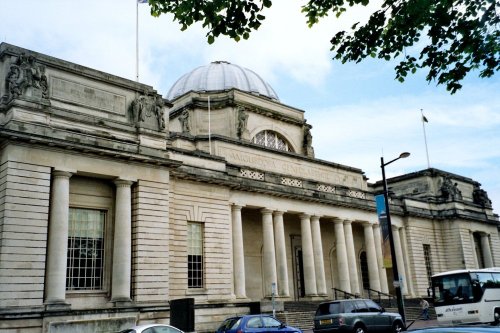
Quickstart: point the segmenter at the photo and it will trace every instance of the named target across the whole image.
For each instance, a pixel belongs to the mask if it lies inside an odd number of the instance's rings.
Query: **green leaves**
[[[363,24],[359,23],[354,24],[349,32],[341,31],[335,34],[330,41],[335,59],[344,63],[350,61],[359,62],[368,57],[386,60],[396,59],[400,62],[395,68],[396,80],[403,82],[408,74],[413,74],[420,70],[427,70],[426,81],[445,85],[452,94],[461,88],[461,81],[473,70],[479,71],[479,76],[484,78],[493,76],[500,68],[500,16],[497,12],[500,7],[500,0],[384,0],[379,9],[372,13],[367,23]],[[172,14],[183,30],[199,21],[207,31],[207,43],[212,44],[218,36],[225,35],[237,41],[249,38],[252,31],[257,30],[265,19],[263,10],[272,6],[272,0],[149,0],[152,16],[158,16],[164,13]],[[338,17],[356,5],[367,6],[370,0],[309,0],[302,8],[308,26],[311,27],[330,14]],[[408,54],[401,60],[401,54]]]

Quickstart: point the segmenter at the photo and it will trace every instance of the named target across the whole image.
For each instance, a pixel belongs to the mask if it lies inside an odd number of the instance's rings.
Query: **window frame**
[[[187,289],[191,291],[195,291],[204,290],[205,286],[205,271],[206,273],[205,264],[205,226],[203,222],[188,221],[187,224],[186,246],[187,258]],[[191,246],[194,240],[190,238],[192,235],[190,228],[192,226],[200,226],[200,233],[199,231],[200,238],[196,240],[198,243],[196,248],[200,249],[201,254],[190,254],[190,250],[195,248]],[[199,256],[201,261],[192,263],[190,256]],[[196,276],[191,275],[194,271],[194,269],[201,273]],[[190,265],[195,264],[200,265],[195,268],[191,269]]]

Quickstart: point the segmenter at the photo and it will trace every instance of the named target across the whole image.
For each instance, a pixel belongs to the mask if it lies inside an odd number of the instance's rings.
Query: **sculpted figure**
[[[457,199],[461,199],[462,197],[461,192],[458,188],[458,187],[457,183],[453,184],[449,176],[446,176],[443,180],[443,184],[441,185],[441,189],[442,197],[447,200],[448,199],[454,200]]]
[[[473,191],[473,202],[482,206],[483,207],[488,206],[486,207],[491,207],[491,201],[488,196],[486,191],[476,186],[475,187]]]
[[[238,116],[237,133],[239,138],[241,138],[243,134],[247,127],[248,115],[244,110],[243,108],[240,108],[238,112]]]
[[[178,118],[181,124],[182,132],[183,133],[188,133],[190,132],[189,119],[189,114],[188,110],[184,110]]]
[[[48,81],[45,72],[45,67],[36,63],[36,59],[33,55],[28,56],[21,54],[15,63],[11,65],[7,76],[5,77],[7,89],[7,95],[3,96],[2,100],[7,101],[11,100],[25,94],[29,87],[38,93],[32,93],[28,96],[40,96],[43,98],[48,98]]]
[[[156,116],[158,120],[159,127],[160,131],[161,129],[165,129],[166,125],[165,124],[164,112],[163,105],[164,107],[164,102],[161,96],[159,95],[157,95],[155,99],[155,106],[154,104],[155,112]]]

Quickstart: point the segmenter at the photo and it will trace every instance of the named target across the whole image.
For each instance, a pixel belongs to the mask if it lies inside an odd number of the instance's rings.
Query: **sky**
[[[500,213],[500,74],[488,79],[480,79],[476,71],[463,82],[464,88],[451,96],[444,87],[425,81],[425,72],[418,72],[402,83],[395,80],[394,61],[372,59],[356,64],[343,64],[333,60],[329,41],[336,31],[347,28],[357,21],[366,19],[371,8],[351,8],[342,18],[328,17],[312,28],[307,28],[306,19],[300,11],[301,0],[274,0],[272,8],[265,11],[266,20],[258,31],[252,33],[249,40],[237,42],[224,37],[218,39],[210,46],[206,41],[206,32],[198,24],[183,32],[170,14],[152,18],[147,4],[139,4],[137,14],[135,0],[87,0],[83,2],[71,0],[30,0],[16,1],[0,0],[0,42],[5,42],[132,80],[136,80],[136,13],[139,20],[139,81],[152,86],[164,96],[179,77],[197,67],[219,60],[224,60],[255,71],[274,88],[282,103],[305,111],[305,117],[311,125],[316,158],[362,169],[371,183],[381,179],[380,160],[381,155],[387,161],[397,157],[402,152],[410,152],[412,156],[400,160],[386,167],[386,175],[390,177],[426,169],[428,165],[425,142],[426,138],[430,166],[471,178],[481,183],[492,201],[495,213]],[[425,138],[421,114],[421,109],[428,121],[425,125]]]

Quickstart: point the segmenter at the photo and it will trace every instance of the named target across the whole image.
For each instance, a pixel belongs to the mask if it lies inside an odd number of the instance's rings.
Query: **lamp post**
[[[386,215],[390,247],[392,264],[393,272],[393,282],[396,294],[397,301],[398,307],[398,311],[401,316],[404,323],[405,323],[405,314],[400,283],[396,257],[395,253],[394,240],[393,236],[388,197],[388,193],[387,184],[385,173],[385,166],[389,165],[399,159],[408,157],[411,154],[408,152],[402,152],[400,156],[388,162],[384,163],[383,157],[381,157],[381,165],[383,181],[383,191],[386,211]]]

